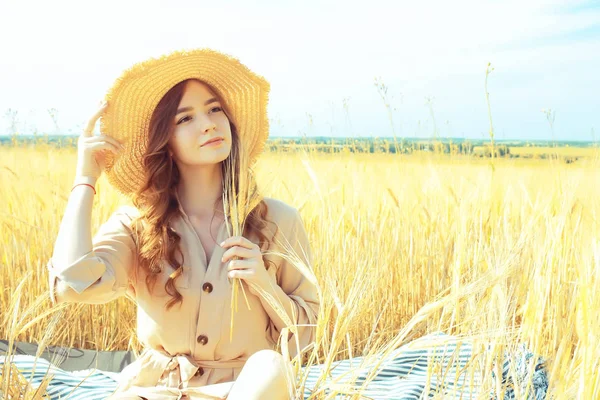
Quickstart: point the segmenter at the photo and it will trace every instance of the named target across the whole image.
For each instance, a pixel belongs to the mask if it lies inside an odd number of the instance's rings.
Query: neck
[[[177,191],[180,203],[187,216],[193,218],[211,218],[215,214],[218,216],[223,215],[223,206],[221,201],[222,195],[222,174],[220,164],[214,164],[210,165],[196,166],[194,168],[184,169],[180,169],[181,180],[178,186]]]

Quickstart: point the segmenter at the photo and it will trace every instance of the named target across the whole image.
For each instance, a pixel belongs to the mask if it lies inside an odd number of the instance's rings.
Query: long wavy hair
[[[169,311],[175,304],[183,302],[183,297],[176,288],[175,282],[183,273],[184,256],[180,247],[181,237],[171,227],[171,222],[181,215],[176,195],[176,191],[181,177],[179,169],[169,151],[168,142],[175,129],[173,122],[178,106],[183,96],[187,80],[177,84],[166,93],[156,107],[150,120],[147,149],[143,157],[144,184],[132,197],[133,204],[140,210],[140,215],[132,221],[132,228],[135,235],[138,252],[137,268],[143,270],[146,276],[145,283],[150,293],[152,293],[158,276],[161,272],[161,261],[166,259],[172,270],[165,285],[165,291],[172,297],[165,307]],[[263,252],[269,248],[274,235],[269,239],[262,231],[270,221],[266,219],[268,208],[262,197],[260,201],[249,213],[245,222],[243,236],[248,238],[253,232],[259,239],[259,246]],[[239,140],[239,134],[226,103],[220,94],[210,84],[200,81],[209,87],[218,99],[230,123],[232,138],[231,150],[229,156],[235,158],[233,165],[239,165],[241,146]],[[232,182],[239,183],[239,170],[229,174],[224,160],[220,165],[224,184],[231,188]],[[251,181],[249,187],[256,188],[254,175],[251,169],[248,176]],[[269,268],[272,262],[265,260],[265,268]],[[234,192],[239,194],[239,186]],[[215,205],[222,200],[217,198]],[[181,262],[176,258],[180,254]],[[259,195],[256,189],[254,195]]]

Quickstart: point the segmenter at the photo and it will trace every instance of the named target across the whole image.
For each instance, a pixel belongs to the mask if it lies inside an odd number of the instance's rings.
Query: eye
[[[187,117],[184,117],[177,122],[177,124],[179,124],[185,120],[187,118],[189,118],[189,116],[185,116]]]
[[[190,118],[190,116],[185,116],[176,123],[179,124],[185,121],[187,119],[185,118]],[[214,107],[210,110],[212,111],[215,110],[219,110],[214,112],[217,112],[222,111],[224,110],[220,107]]]

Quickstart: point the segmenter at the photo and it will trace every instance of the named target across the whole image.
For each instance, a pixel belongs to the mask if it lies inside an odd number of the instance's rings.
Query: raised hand
[[[80,136],[78,140],[78,156],[76,176],[82,176],[95,178],[99,178],[105,166],[106,152],[111,151],[115,154],[124,148],[122,144],[114,138],[107,135],[93,135],[94,126],[99,118],[109,105],[105,102],[89,120],[86,128]]]

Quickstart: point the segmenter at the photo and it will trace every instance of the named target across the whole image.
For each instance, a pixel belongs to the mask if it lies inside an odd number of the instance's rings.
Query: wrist
[[[86,184],[95,185],[98,179],[97,177],[78,175],[77,175],[74,180],[73,185],[80,184]]]

